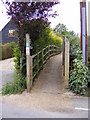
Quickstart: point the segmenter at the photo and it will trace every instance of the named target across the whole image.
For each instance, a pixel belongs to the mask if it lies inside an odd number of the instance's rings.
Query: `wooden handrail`
[[[43,66],[49,58],[50,57],[59,53],[60,53],[60,48],[58,46],[52,45],[47,46],[46,48],[44,48],[36,54],[31,56],[30,57],[30,80],[31,78],[30,82],[31,80],[33,85],[33,81],[36,76],[40,70],[41,70]],[[33,61],[35,58],[35,63],[33,63]]]

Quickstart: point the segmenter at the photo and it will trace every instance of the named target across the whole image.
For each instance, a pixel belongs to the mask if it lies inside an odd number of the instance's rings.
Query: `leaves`
[[[70,71],[69,86],[69,87],[74,93],[79,94],[85,94],[86,92],[86,88],[88,84],[88,78],[89,80],[88,75],[89,72],[88,69],[85,65],[83,60],[82,53],[81,51],[77,51],[77,56],[73,61],[73,70]]]

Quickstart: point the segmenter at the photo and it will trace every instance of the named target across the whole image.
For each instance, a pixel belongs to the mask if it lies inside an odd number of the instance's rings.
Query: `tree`
[[[67,31],[66,25],[59,23],[54,29],[53,31],[55,31],[53,32],[60,36],[65,37],[65,36],[68,32]]]
[[[22,60],[23,52],[25,44],[25,29],[28,33],[27,29],[28,31],[28,25],[30,22],[31,21],[35,21],[37,19],[41,19],[45,21],[45,25],[44,27],[48,25],[46,24],[51,24],[48,21],[48,17],[53,16],[51,17],[55,17],[57,15],[56,12],[56,11],[52,13],[49,12],[52,11],[52,7],[60,2],[56,2],[53,0],[53,2],[35,2],[37,1],[33,2],[12,2],[12,4],[10,4],[9,0],[7,3],[6,1],[7,8],[7,12],[9,16],[11,16],[12,21],[16,24],[17,28],[18,38],[19,46],[21,54],[20,57],[21,55],[21,67],[22,65]],[[41,34],[40,30],[39,28],[39,31]],[[31,1],[33,0],[29,0]],[[42,32],[42,29],[41,30]]]

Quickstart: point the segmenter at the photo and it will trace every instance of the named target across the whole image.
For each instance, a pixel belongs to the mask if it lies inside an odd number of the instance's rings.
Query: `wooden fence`
[[[27,73],[27,92],[30,92],[30,88],[31,89],[34,82],[34,79],[39,72],[43,67],[43,66],[48,59],[52,56],[57,54],[60,53],[61,49],[60,51],[60,48],[54,45],[50,45],[45,48],[37,53],[37,54],[30,56],[30,41],[31,43],[29,36],[29,34],[26,34],[26,58],[27,64],[26,65],[27,69],[26,67]]]
[[[60,53],[60,48],[54,45],[50,45],[48,46],[36,54],[31,56],[30,57],[30,75],[31,87],[31,89],[34,81],[34,79],[38,73],[43,67],[43,66],[50,57],[59,53]]]

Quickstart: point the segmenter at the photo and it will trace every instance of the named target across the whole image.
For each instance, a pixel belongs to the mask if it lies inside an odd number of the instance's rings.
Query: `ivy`
[[[69,85],[70,91],[71,89],[74,93],[84,95],[82,94],[86,94],[86,89],[88,85],[89,76],[88,78],[89,71],[87,67],[85,65],[83,59],[82,52],[79,50],[78,49],[76,56],[77,56],[73,61],[73,68],[70,72]]]

